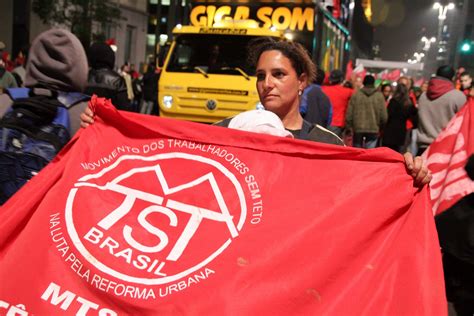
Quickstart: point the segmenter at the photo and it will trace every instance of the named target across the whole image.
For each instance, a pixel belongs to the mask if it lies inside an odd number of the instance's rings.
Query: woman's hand
[[[423,159],[420,156],[414,157],[411,153],[407,152],[404,156],[406,167],[409,173],[414,179],[414,185],[417,187],[422,187],[427,184],[431,181],[432,177],[431,173],[428,168],[424,163]]]
[[[94,114],[90,107],[88,106],[80,116],[81,124],[80,124],[82,128],[85,128],[94,123]]]

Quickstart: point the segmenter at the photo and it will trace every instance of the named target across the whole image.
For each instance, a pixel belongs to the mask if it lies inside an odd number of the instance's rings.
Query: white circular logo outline
[[[79,189],[73,187],[68,195],[65,212],[66,228],[69,235],[75,247],[87,261],[102,272],[127,282],[137,283],[145,285],[160,285],[172,282],[180,279],[195,271],[200,269],[208,264],[224,251],[231,244],[231,237],[219,248],[202,262],[194,266],[175,275],[159,278],[143,278],[130,276],[114,270],[97,260],[84,246],[75,228],[72,214],[75,195]],[[197,155],[177,152],[163,153],[148,157],[137,155],[125,155],[119,158],[115,163],[95,174],[90,174],[79,179],[79,181],[85,181],[95,178],[99,178],[111,170],[115,169],[122,161],[136,159],[136,160],[151,161],[179,158],[197,161],[213,166],[223,173],[232,183],[236,189],[241,207],[241,216],[237,225],[238,232],[242,230],[247,214],[247,206],[245,202],[245,196],[242,187],[233,173],[232,173],[220,163],[211,159]]]

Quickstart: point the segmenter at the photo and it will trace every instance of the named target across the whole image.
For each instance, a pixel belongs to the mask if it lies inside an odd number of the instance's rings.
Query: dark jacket
[[[315,84],[310,84],[304,91],[301,101],[300,106],[300,110],[305,120],[311,123],[321,125],[319,126],[325,127],[329,126],[332,120],[332,107],[331,102],[327,96],[322,90],[321,87]]]
[[[327,144],[340,145],[345,146],[344,143],[337,135],[321,126],[317,124],[313,124],[305,120],[304,119],[303,125],[301,130],[287,130],[292,133],[295,139],[305,140],[323,143]],[[215,123],[213,125],[224,127],[228,127],[230,122],[233,117],[231,117]]]
[[[408,119],[410,119],[416,124],[417,114],[417,110],[411,103],[408,105],[404,105],[398,101],[392,98],[389,102],[388,109],[388,119],[386,125],[384,129],[383,142],[384,146],[401,146],[405,143],[406,133],[406,123]]]
[[[146,101],[152,101],[157,102],[158,84],[159,75],[154,72],[148,72],[146,73],[145,73],[142,80],[143,89],[143,99]]]
[[[127,95],[127,88],[124,79],[119,74],[112,70],[107,68],[103,68],[99,69],[90,69],[88,77],[88,82],[85,93],[89,95],[95,94],[101,97],[111,99],[113,105],[120,110],[131,111],[132,109],[130,102]]]

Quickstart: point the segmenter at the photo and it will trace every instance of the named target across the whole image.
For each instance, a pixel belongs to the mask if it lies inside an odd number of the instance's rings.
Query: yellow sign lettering
[[[216,10],[216,7],[214,6],[208,6],[207,9],[207,16],[208,14],[207,25],[208,27],[212,27],[214,23],[214,18]]]
[[[310,7],[293,7],[292,11],[289,7],[283,6],[275,8],[267,6],[259,8],[256,12],[256,17],[250,17],[250,7],[246,6],[241,6],[233,7],[228,5],[217,7],[213,5],[206,6],[200,5],[193,8],[190,14],[190,21],[193,26],[203,26],[212,27],[215,23],[229,18],[235,20],[255,19],[259,22],[263,28],[271,28],[272,26],[280,30],[303,31],[314,31],[314,8]]]
[[[296,29],[296,26],[299,31],[305,30],[304,29],[305,23],[307,26],[307,30],[309,31],[313,31],[314,29],[314,9],[308,7],[303,11],[301,7],[294,7],[290,27],[291,31]]]
[[[260,21],[264,23],[262,27],[265,28],[270,28],[272,25],[272,21],[270,16],[273,10],[271,7],[261,7],[257,12],[257,17]]]
[[[231,7],[229,6],[220,6],[216,11],[214,18],[214,22],[218,22],[226,18],[226,17],[230,17],[231,11]]]
[[[238,6],[235,13],[234,18],[236,20],[245,20],[249,19],[250,12],[249,7],[243,6]]]
[[[190,14],[190,21],[193,26],[205,26],[207,23],[207,16],[201,16],[206,13],[206,6],[201,5],[199,6],[194,7]]]
[[[286,30],[290,26],[291,20],[291,12],[288,8],[284,7],[280,7],[275,10],[274,11],[272,15],[272,24],[279,30]]]

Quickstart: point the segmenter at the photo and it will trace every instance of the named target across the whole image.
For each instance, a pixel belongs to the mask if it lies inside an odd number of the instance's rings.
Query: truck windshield
[[[184,34],[177,37],[175,47],[172,53],[171,58],[166,69],[169,72],[186,72],[188,73],[199,72],[207,74],[231,74],[243,76],[254,74],[254,69],[247,65],[246,56],[246,48],[249,41],[256,37],[250,36],[189,34]]]

